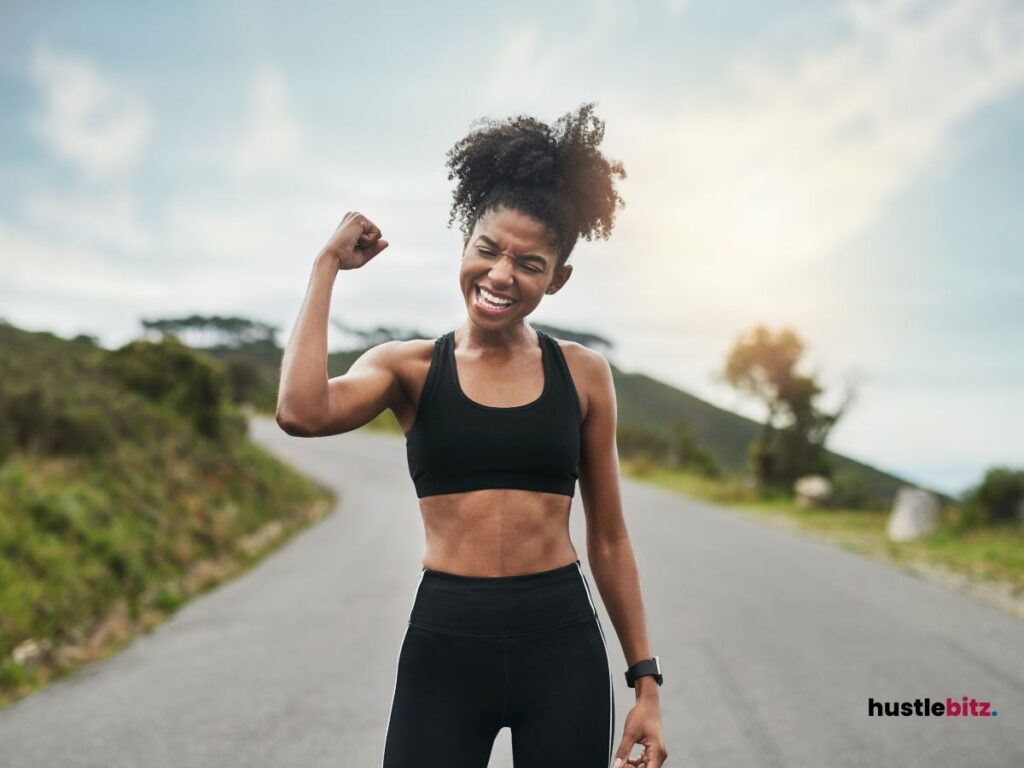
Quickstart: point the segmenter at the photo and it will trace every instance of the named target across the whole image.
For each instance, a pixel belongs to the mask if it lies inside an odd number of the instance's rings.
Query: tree
[[[159,340],[168,337],[174,337],[186,343],[191,336],[193,343],[189,346],[200,347],[225,346],[237,349],[247,345],[268,343],[276,345],[277,327],[258,321],[238,316],[224,317],[216,315],[212,316],[193,315],[179,318],[160,318],[152,320],[142,319],[143,338]]]
[[[751,332],[739,338],[730,352],[723,373],[724,379],[739,390],[761,401],[766,407],[767,415],[761,430],[748,449],[754,473],[760,484],[770,486],[788,486],[798,477],[811,473],[831,475],[825,452],[825,443],[831,430],[846,411],[853,400],[853,388],[848,388],[840,406],[835,412],[826,412],[816,407],[815,400],[823,392],[814,375],[799,374],[797,367],[804,350],[804,344],[791,329],[783,329],[775,333],[760,325]]]

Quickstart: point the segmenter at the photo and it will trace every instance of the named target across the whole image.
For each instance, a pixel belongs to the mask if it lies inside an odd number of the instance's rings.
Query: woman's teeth
[[[484,307],[493,311],[498,311],[506,309],[516,302],[500,298],[476,285],[477,302]]]

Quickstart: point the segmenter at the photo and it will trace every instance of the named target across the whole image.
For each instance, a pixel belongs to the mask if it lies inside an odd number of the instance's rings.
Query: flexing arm
[[[316,258],[304,301],[296,324],[283,355],[276,416],[278,423],[287,434],[310,437],[343,433],[362,426],[391,404],[399,383],[394,373],[393,362],[397,341],[386,342],[365,352],[344,375],[327,380],[327,325],[334,283],[339,271],[361,267],[389,244],[381,238],[380,230],[360,214],[349,212],[328,243]]]

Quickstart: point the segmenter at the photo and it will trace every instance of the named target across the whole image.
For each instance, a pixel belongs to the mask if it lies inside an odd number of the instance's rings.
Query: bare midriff
[[[569,525],[571,498],[566,495],[516,489],[486,489],[424,497],[419,500],[425,531],[426,544],[422,566],[428,569],[468,576],[487,577],[522,575],[555,569],[573,563],[578,556],[570,538]]]

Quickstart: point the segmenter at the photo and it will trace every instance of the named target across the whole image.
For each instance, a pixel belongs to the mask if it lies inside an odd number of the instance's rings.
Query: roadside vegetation
[[[991,487],[991,481],[984,482],[958,500],[942,506],[938,526],[934,532],[914,541],[894,542],[887,538],[885,531],[891,510],[872,505],[853,507],[838,504],[817,508],[800,508],[793,493],[764,492],[742,477],[710,478],[691,470],[653,464],[646,456],[621,459],[623,474],[633,479],[733,509],[772,524],[794,529],[860,554],[888,561],[914,571],[925,565],[946,569],[969,580],[1000,584],[1012,596],[1024,599],[1024,528],[1011,517],[1002,518],[978,500],[977,492]]]
[[[739,338],[727,357],[721,378],[762,403],[767,418],[747,447],[747,466],[741,471],[722,471],[684,423],[675,423],[675,440],[633,426],[620,427],[618,444],[624,472],[634,478],[755,515],[766,520],[800,530],[859,553],[884,559],[914,569],[934,566],[973,581],[996,582],[1024,605],[1024,470],[993,466],[979,483],[954,498],[934,492],[940,508],[934,531],[910,541],[891,541],[886,532],[895,497],[864,473],[839,468],[825,446],[827,436],[853,402],[855,392],[850,387],[835,411],[820,409],[817,401],[823,390],[813,375],[798,371],[804,343],[788,328],[774,333],[761,326]],[[812,475],[825,480],[830,492],[810,503],[793,492],[797,479]]]
[[[248,440],[244,415],[229,397],[230,379],[225,365],[170,338],[157,342],[139,340],[109,352],[87,337],[66,340],[47,333],[32,333],[1,323],[0,336],[0,704],[8,703],[85,662],[104,656],[160,622],[190,597],[234,575],[331,510],[332,496]]]

